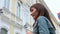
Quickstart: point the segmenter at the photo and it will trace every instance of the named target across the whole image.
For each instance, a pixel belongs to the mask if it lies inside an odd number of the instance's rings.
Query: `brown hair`
[[[30,12],[31,10],[31,8],[36,8],[38,12],[37,18],[40,16],[44,16],[45,17],[50,21],[54,28],[55,28],[49,15],[49,13],[45,7],[41,4],[39,3],[37,3],[35,4],[30,7]]]

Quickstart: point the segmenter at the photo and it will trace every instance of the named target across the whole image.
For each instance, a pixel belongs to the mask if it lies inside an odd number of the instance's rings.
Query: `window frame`
[[[10,4],[10,0],[4,0],[4,7],[8,9],[9,9]]]

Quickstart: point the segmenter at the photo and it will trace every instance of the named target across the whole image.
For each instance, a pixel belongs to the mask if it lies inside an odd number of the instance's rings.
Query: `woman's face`
[[[31,8],[31,12],[30,10],[31,14],[31,15],[35,20],[37,18],[38,12],[36,8]]]

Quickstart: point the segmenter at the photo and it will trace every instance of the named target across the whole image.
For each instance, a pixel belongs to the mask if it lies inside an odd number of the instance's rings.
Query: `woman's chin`
[[[36,18],[33,19],[36,20]]]
[[[36,20],[36,18],[37,17],[33,16],[33,19]]]

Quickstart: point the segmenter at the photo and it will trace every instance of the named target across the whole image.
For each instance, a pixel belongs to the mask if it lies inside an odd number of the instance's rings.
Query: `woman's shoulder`
[[[36,20],[38,23],[46,23],[48,20],[46,19],[46,17],[43,16],[40,16],[37,18],[37,20]],[[46,20],[47,20],[47,21]]]
[[[49,27],[53,28],[53,27],[51,23],[47,18],[43,16],[39,16],[37,20],[37,21],[42,22],[46,23],[44,22],[46,22]]]

